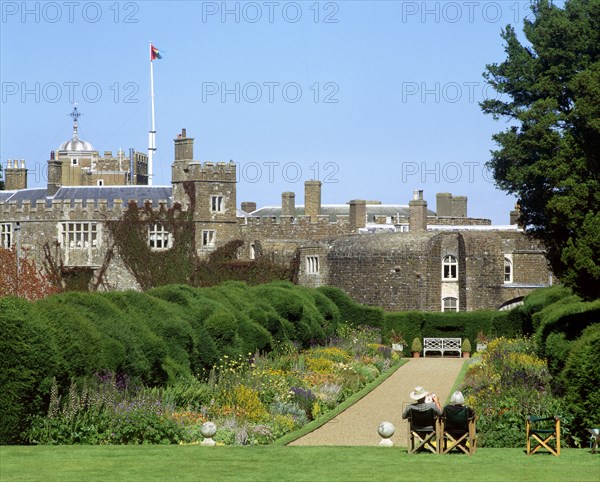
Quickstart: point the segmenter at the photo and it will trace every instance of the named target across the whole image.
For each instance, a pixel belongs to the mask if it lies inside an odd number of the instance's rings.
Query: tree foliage
[[[0,190],[4,190],[5,189],[5,185],[3,179],[2,171],[2,167],[0,163]]]
[[[597,298],[597,287],[600,282],[600,7],[600,0],[567,0],[561,9],[547,0],[535,0],[531,6],[533,15],[525,20],[523,30],[527,41],[520,41],[514,28],[509,25],[502,32],[507,58],[503,63],[487,65],[483,77],[500,95],[481,103],[482,111],[496,119],[509,120],[510,127],[492,137],[499,146],[489,161],[497,186],[518,197],[521,211],[520,222],[527,226],[528,231],[545,243],[549,262],[555,274],[576,292],[586,298]]]

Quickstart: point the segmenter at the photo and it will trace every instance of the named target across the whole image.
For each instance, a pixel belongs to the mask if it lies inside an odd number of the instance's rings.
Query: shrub
[[[569,440],[569,422],[571,418],[568,408],[563,402],[552,395],[550,389],[550,376],[545,361],[537,357],[531,340],[499,338],[490,342],[479,363],[472,364],[468,369],[462,389],[466,397],[466,402],[476,411],[478,418],[478,430],[482,446],[493,447],[521,447],[525,438],[525,420],[528,415],[547,416],[560,416],[563,420],[564,426],[563,435]]]
[[[419,352],[419,354],[422,350],[422,343],[420,339],[421,338],[414,338],[414,339],[411,345],[411,350],[414,354],[414,352]]]
[[[328,286],[323,286],[316,289],[334,302],[339,311],[339,319],[341,322],[356,326],[359,325],[365,325],[377,327],[383,326],[384,320],[384,311],[380,308],[363,305],[356,302],[340,289]]]
[[[465,338],[462,342],[462,344],[461,349],[463,353],[471,353],[471,346],[470,342],[468,338]]]
[[[565,389],[565,398],[574,413],[573,427],[572,431],[582,439],[588,436],[586,429],[600,426],[600,370],[598,370],[598,360],[600,360],[600,322],[585,329],[582,335],[578,340],[574,341],[561,376]]]

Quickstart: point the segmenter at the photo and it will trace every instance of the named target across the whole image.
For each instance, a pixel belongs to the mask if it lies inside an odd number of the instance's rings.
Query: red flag
[[[151,60],[152,61],[156,59],[162,59],[162,57],[159,50],[151,44],[150,48]]]

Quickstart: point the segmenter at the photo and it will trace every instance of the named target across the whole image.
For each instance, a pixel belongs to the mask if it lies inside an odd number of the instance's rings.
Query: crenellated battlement
[[[346,234],[350,232],[350,220],[348,215],[338,215],[335,222],[330,221],[330,217],[325,215],[319,215],[316,221],[312,221],[310,216],[302,216],[294,217],[290,216],[268,217],[258,217],[238,218],[238,223],[242,236],[250,238],[293,239],[321,238]]]
[[[223,162],[206,162],[202,163],[198,161],[174,161],[172,168],[173,182],[195,181],[210,182],[236,182],[236,164],[232,161],[227,163]]]
[[[121,199],[93,199],[53,200],[38,199],[34,204],[29,200],[4,202],[0,204],[0,221],[33,221],[84,220],[102,220],[121,219],[128,204]],[[149,204],[154,210],[158,210],[161,206],[170,206],[169,200],[159,200],[154,206],[152,200],[144,200],[143,205]]]

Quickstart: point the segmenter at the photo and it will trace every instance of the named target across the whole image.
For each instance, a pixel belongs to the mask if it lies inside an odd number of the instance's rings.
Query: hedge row
[[[338,307],[341,321],[354,326],[362,325],[366,325],[379,328],[383,327],[385,318],[384,312],[381,308],[363,305],[358,303],[348,296],[345,292],[338,288],[327,286],[323,286],[316,289],[326,296]]]
[[[552,378],[552,388],[554,393],[565,398],[573,417],[569,422],[569,431],[573,434],[588,434],[585,429],[600,426],[600,371],[597,366],[600,355],[600,300],[585,303],[568,289],[560,286],[554,286],[535,291],[525,299],[523,305],[509,312],[509,319],[514,327],[521,323],[523,335],[533,335],[538,356],[546,358]]]
[[[485,311],[475,311],[473,312],[443,313],[429,312],[398,312],[386,313],[383,331],[385,337],[389,338],[392,331],[397,334],[401,334],[405,341],[404,354],[409,355],[413,338],[436,337],[457,337],[469,340],[474,349],[477,342],[477,336],[480,332],[488,336],[502,336],[502,328],[509,312]]]
[[[179,378],[197,374],[211,367],[223,355],[235,357],[260,350],[269,351],[276,341],[290,341],[304,347],[315,341],[322,341],[333,335],[340,319],[340,311],[332,300],[319,291],[282,282],[250,287],[240,282],[230,282],[216,287],[198,289],[180,285],[165,286],[146,292],[77,293],[73,292],[48,297],[33,303],[14,298],[0,298],[0,394],[0,405],[3,411],[0,423],[0,444],[17,442],[28,415],[42,411],[54,377],[64,387],[73,379],[78,380],[106,370],[125,375],[131,379],[149,386],[165,385]]]

